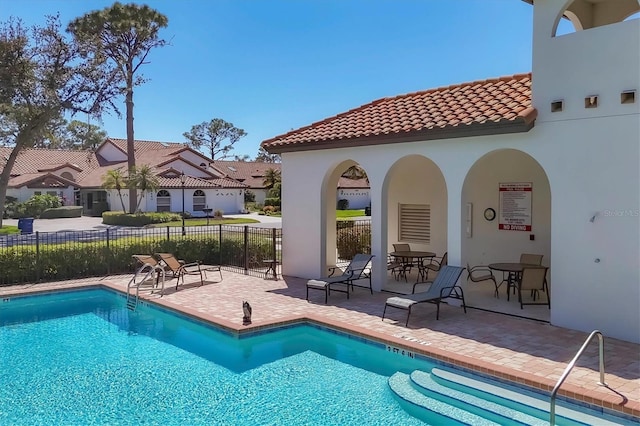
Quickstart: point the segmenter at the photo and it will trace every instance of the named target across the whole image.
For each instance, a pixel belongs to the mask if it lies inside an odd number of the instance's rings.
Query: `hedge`
[[[353,227],[353,226],[338,230],[336,243],[339,259],[352,259],[356,254],[363,253],[370,253],[371,249],[371,230],[370,226],[363,226]]]
[[[62,207],[46,209],[40,216],[40,219],[67,218],[82,217],[83,208],[80,206],[64,206]]]
[[[176,221],[181,221],[182,219],[179,213],[161,212],[152,212],[133,214],[126,214],[120,211],[114,212],[111,211],[102,213],[103,224],[110,225],[130,226],[139,227],[151,224],[160,223],[164,223]]]

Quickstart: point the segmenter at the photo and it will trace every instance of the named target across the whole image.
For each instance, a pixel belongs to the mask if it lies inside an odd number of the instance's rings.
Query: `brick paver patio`
[[[275,281],[223,271],[224,279],[220,282],[207,281],[203,287],[187,276],[187,284],[175,291],[175,280],[169,281],[162,297],[156,294],[142,293],[144,298],[164,306],[181,311],[239,333],[292,321],[309,320],[365,336],[494,376],[550,391],[589,334],[557,327],[544,323],[471,309],[465,314],[461,308],[445,305],[441,306],[440,321],[435,320],[435,305],[424,304],[414,308],[408,327],[404,327],[405,311],[391,310],[383,322],[381,316],[388,293],[369,293],[367,289],[357,288],[348,301],[344,293],[333,293],[325,306],[323,292],[310,293],[311,302],[306,301],[306,279],[287,277]],[[560,390],[559,394],[638,417],[640,422],[640,345],[605,337],[606,387],[596,384],[599,380],[597,339],[591,344]],[[124,291],[131,275],[92,279],[0,288],[1,296],[97,284]],[[242,325],[242,303],[246,299],[253,307],[252,325]]]

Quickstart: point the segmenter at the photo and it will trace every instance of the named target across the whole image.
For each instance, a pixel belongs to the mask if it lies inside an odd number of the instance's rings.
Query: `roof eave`
[[[533,127],[538,112],[532,107],[528,114],[512,121],[507,122],[487,123],[463,126],[448,126],[443,128],[429,129],[401,134],[391,134],[351,139],[340,139],[298,144],[269,146],[264,148],[271,154],[278,154],[289,152],[307,151],[340,148],[347,148],[400,143],[459,138],[529,132]]]

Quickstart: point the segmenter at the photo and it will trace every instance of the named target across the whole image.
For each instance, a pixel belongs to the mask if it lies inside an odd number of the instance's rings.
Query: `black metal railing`
[[[338,220],[336,223],[337,227],[336,232],[336,243],[338,255],[338,264],[344,263],[348,264],[353,257],[358,253],[371,254],[371,224],[370,220]]]
[[[136,266],[132,255],[168,252],[188,262],[198,261],[204,264],[218,264],[231,270],[249,275],[266,277],[267,270],[273,278],[277,278],[275,264],[282,264],[280,244],[282,236],[282,229],[229,225],[212,226],[188,227],[183,237],[181,227],[133,228],[106,228],[102,230],[79,231],[39,232],[27,235],[12,235],[0,237],[0,285],[6,285],[102,276],[114,274],[133,272]]]

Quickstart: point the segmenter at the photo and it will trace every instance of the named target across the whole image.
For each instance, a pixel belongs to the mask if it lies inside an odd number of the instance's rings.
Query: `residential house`
[[[65,205],[82,205],[84,214],[98,214],[107,209],[120,211],[122,203],[116,191],[102,188],[103,179],[108,170],[120,169],[125,175],[127,170],[127,143],[125,139],[108,138],[94,151],[53,150],[49,149],[25,149],[19,155],[12,171],[6,195],[25,201],[35,194],[49,194],[59,196]],[[155,173],[159,182],[159,190],[140,194],[140,211],[157,211],[188,212],[195,216],[205,216],[205,209],[218,210],[228,214],[243,212],[244,208],[244,195],[247,185],[224,175],[210,165],[211,159],[183,144],[135,140],[136,166],[149,165]],[[0,147],[0,159],[8,156],[12,148]],[[122,192],[125,208],[129,207],[128,190]]]
[[[373,285],[379,291],[388,278],[385,262],[394,242],[410,242],[413,248],[448,254],[450,264],[463,265],[518,260],[519,253],[543,253],[543,264],[548,266],[551,301],[549,321],[554,325],[585,331],[601,330],[605,335],[640,343],[640,56],[640,5],[637,0],[534,0],[533,5],[533,72],[458,84],[381,99],[262,142],[263,149],[282,155],[284,233],[306,237],[283,239],[283,274],[302,277],[321,276],[336,259],[334,196],[338,180],[345,170],[356,164],[365,169],[371,186]],[[572,23],[576,31],[561,35],[557,34],[558,23],[563,19]],[[408,220],[410,211],[419,211],[422,223],[417,225]]]

